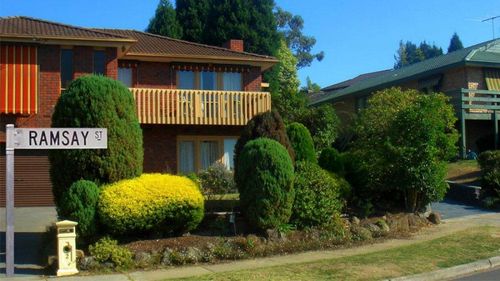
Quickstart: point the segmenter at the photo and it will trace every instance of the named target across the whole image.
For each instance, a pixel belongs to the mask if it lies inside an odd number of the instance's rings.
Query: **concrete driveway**
[[[48,241],[45,234],[47,227],[53,224],[57,219],[57,214],[54,207],[27,207],[25,208],[16,208],[14,213],[15,221],[15,256],[16,274],[42,275],[44,260],[43,255],[44,247],[52,247],[46,242]],[[0,208],[0,274],[5,274],[5,208]]]
[[[456,218],[474,215],[486,214],[491,213],[495,213],[495,211],[484,209],[477,206],[467,205],[467,204],[451,199],[447,198],[442,201],[433,203],[431,205],[432,210],[440,213],[443,219],[447,219]]]

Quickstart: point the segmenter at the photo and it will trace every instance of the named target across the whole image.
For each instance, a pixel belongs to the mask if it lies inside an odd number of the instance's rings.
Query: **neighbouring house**
[[[184,41],[133,30],[101,29],[84,28],[26,17],[0,17],[0,206],[5,206],[5,125],[11,123],[18,127],[50,127],[53,109],[61,93],[71,80],[87,74],[100,74],[119,80],[129,87],[135,99],[138,117],[143,131],[144,145],[144,172],[190,173],[203,169],[220,160],[229,168],[233,167],[233,149],[242,128],[254,115],[271,109],[270,93],[262,91],[262,73],[277,63],[276,58],[244,52],[242,40],[230,40],[223,48]],[[53,205],[47,151],[15,151],[15,206],[48,206]]]
[[[434,92],[442,92],[449,96],[458,117],[457,127],[461,133],[460,148],[463,157],[469,148],[476,152],[499,147],[499,136],[498,121],[500,117],[500,39],[485,42],[460,50],[394,70],[387,70],[361,75],[353,79],[322,88],[323,93],[311,100],[310,104],[314,106],[325,103],[332,103],[342,121],[348,123],[357,112],[367,106],[367,99],[376,91],[391,87],[400,87],[404,89],[416,89],[425,93]]]

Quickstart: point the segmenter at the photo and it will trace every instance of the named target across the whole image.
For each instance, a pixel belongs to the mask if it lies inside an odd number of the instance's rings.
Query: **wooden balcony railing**
[[[174,124],[197,125],[245,125],[254,115],[271,110],[271,98],[269,93],[265,92],[218,91],[198,90],[164,89],[136,88],[130,88],[135,100],[137,112],[140,123],[147,124]]]
[[[465,89],[461,89],[461,107],[471,113],[489,113],[500,110],[500,91],[481,90]]]

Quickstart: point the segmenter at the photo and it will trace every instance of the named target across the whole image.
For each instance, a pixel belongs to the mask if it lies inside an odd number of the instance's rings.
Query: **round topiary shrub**
[[[275,140],[284,146],[293,162],[295,158],[295,154],[292,146],[286,133],[286,128],[279,113],[275,111],[268,111],[254,116],[247,124],[244,128],[235,146],[234,153],[234,163],[238,163],[238,159],[244,146],[250,141],[259,138],[266,138]],[[238,168],[237,164],[235,167],[235,173]]]
[[[334,178],[326,171],[322,169],[316,164],[302,161],[296,163],[296,176],[294,186],[296,195],[292,210],[291,222],[301,228],[315,226],[321,226],[329,224],[335,215],[339,215],[340,211],[343,207],[340,198],[340,186],[342,183]]]
[[[58,213],[68,214],[62,219],[67,219],[78,222],[77,232],[82,237],[89,237],[97,233],[97,220],[96,211],[100,190],[98,186],[93,182],[85,180],[79,180],[72,184],[69,189],[65,194],[63,198],[62,203],[58,208]]]
[[[120,234],[144,233],[152,231],[182,233],[194,229],[202,220],[204,213],[204,199],[198,187],[193,181],[186,177],[164,174],[144,174],[137,178],[124,180],[103,187],[98,206],[99,217],[102,224],[108,227],[109,231],[115,234]]]
[[[235,173],[235,179],[240,195],[240,203],[242,211],[250,224],[262,230],[273,228],[288,222],[291,214],[291,210],[294,198],[294,190],[293,185],[294,173],[293,164],[291,159],[285,148],[276,141],[264,138],[260,138],[248,142],[244,147],[237,162],[238,168]]]
[[[101,149],[51,150],[49,156],[51,166],[50,172],[56,206],[61,206],[61,199],[73,182],[82,179],[90,180],[99,185],[138,176],[142,173],[143,160],[142,133],[135,111],[135,104],[132,94],[124,85],[117,81],[103,76],[89,75],[74,80],[60,97],[55,107],[52,119],[52,127],[70,127],[107,128],[108,142],[108,149]],[[58,215],[63,216],[68,215],[63,213]]]
[[[309,131],[303,124],[296,122],[290,124],[286,127],[287,131],[287,134],[295,153],[295,161],[308,161],[313,163],[317,163],[316,154],[313,141]]]
[[[344,165],[343,161],[342,156],[335,148],[326,148],[321,151],[318,161],[319,166],[324,169],[337,174],[342,175],[344,174]]]

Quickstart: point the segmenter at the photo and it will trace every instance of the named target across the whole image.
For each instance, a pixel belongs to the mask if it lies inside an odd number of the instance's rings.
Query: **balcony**
[[[483,90],[465,89],[461,89],[458,96],[459,100],[455,103],[460,111],[464,119],[489,120],[497,118],[495,115],[500,114],[500,91]]]
[[[254,115],[271,110],[271,95],[267,92],[216,91],[199,90],[163,89],[138,88],[129,88],[135,100],[139,122],[143,124],[167,124],[190,125],[245,125]]]

